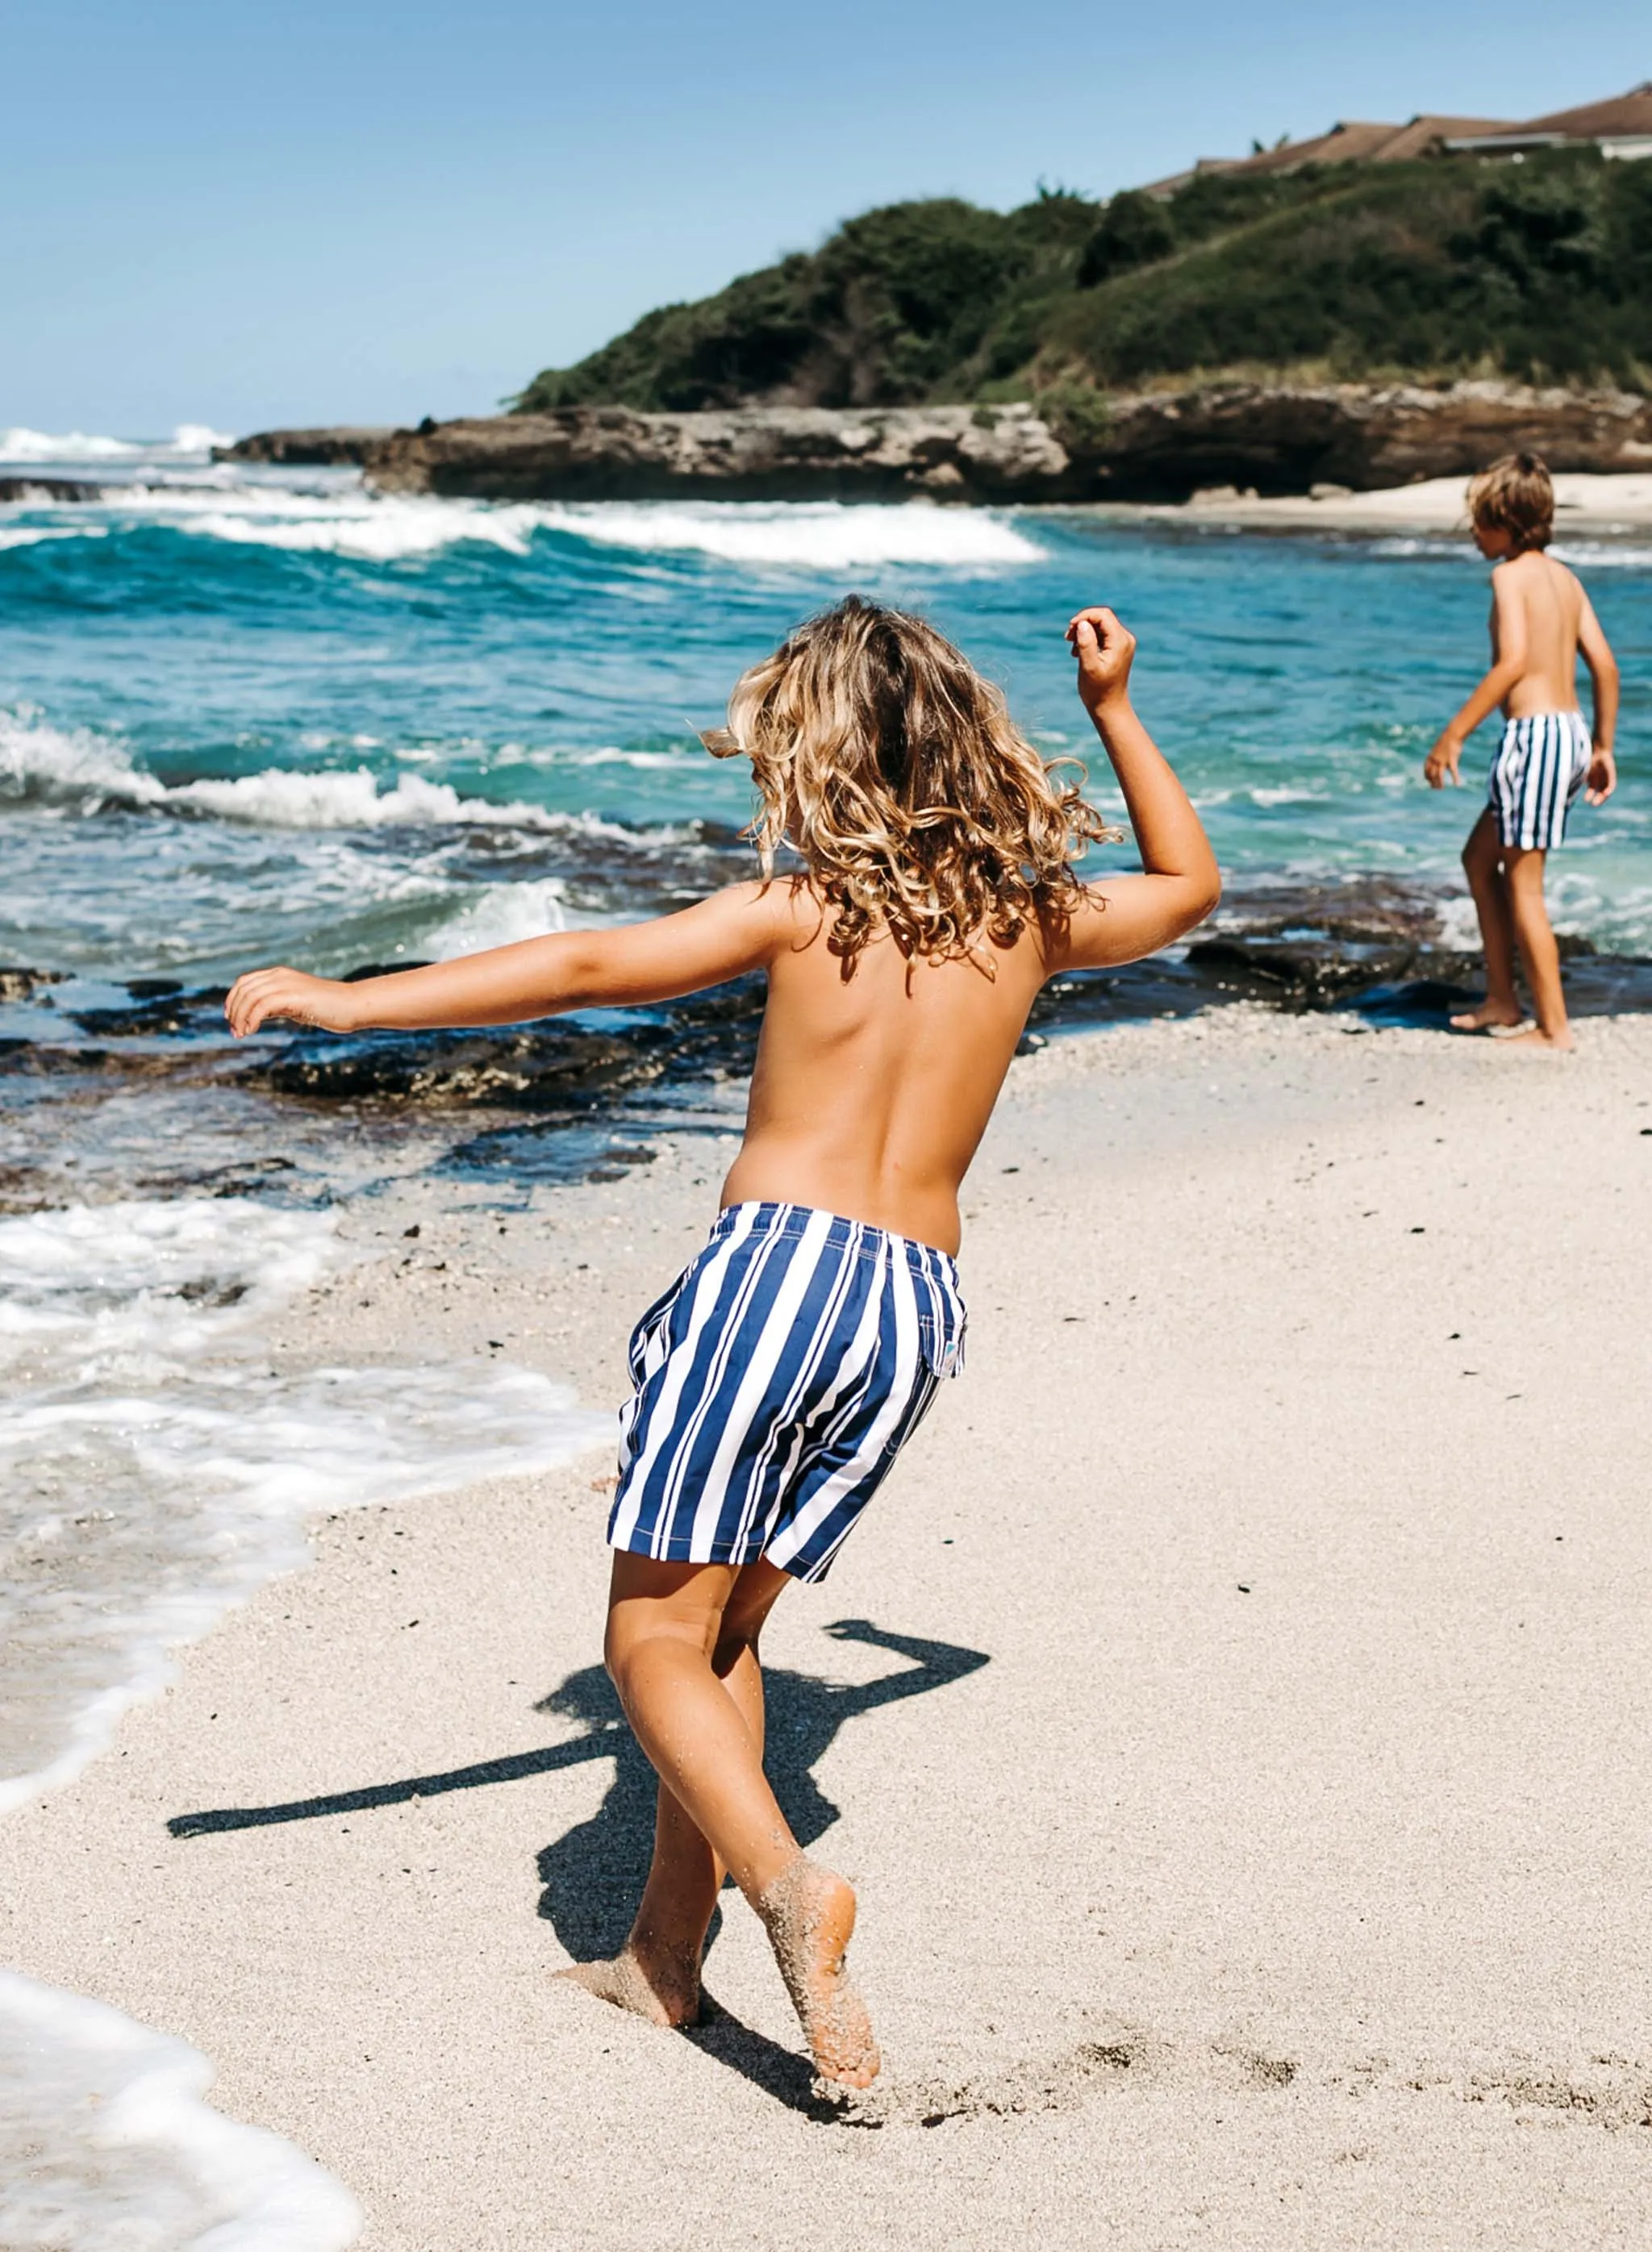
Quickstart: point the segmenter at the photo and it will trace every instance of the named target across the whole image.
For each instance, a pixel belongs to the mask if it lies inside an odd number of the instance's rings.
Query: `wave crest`
[[[634,842],[633,832],[588,814],[564,814],[521,802],[500,803],[462,796],[450,785],[405,773],[385,785],[366,767],[307,773],[276,768],[238,777],[208,777],[171,785],[135,765],[121,745],[89,729],[59,730],[28,707],[0,715],[0,802],[66,807],[86,814],[110,807],[208,817],[256,827],[309,831],[429,827],[498,827]]]

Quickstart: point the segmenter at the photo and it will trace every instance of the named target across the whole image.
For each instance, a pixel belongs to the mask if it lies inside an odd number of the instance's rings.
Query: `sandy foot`
[[[1511,1032],[1500,1039],[1498,1046],[1555,1053],[1569,1053],[1574,1052],[1575,1044],[1569,1031],[1558,1036],[1550,1035],[1537,1026],[1526,1030]]]
[[[700,1991],[697,1967],[670,1957],[646,1961],[632,1942],[614,1958],[573,1965],[556,1974],[558,1977],[661,2026],[674,2028],[698,2021],[700,2012]]]
[[[1452,1030],[1463,1032],[1476,1032],[1496,1028],[1514,1028],[1525,1021],[1519,1009],[1486,1000],[1470,1011],[1453,1015],[1449,1020]]]
[[[846,1880],[801,1856],[753,1903],[767,1931],[776,1959],[822,2080],[842,2088],[865,2088],[876,2078],[882,2062],[865,2009],[843,1962],[855,1922],[856,1895]]]

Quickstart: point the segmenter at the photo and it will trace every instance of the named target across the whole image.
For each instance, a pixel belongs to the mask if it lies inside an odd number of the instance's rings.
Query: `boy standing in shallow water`
[[[1604,803],[1616,785],[1613,745],[1618,697],[1618,666],[1576,575],[1544,553],[1552,534],[1554,490],[1545,465],[1533,455],[1505,456],[1475,476],[1469,487],[1468,505],[1475,545],[1493,563],[1492,667],[1436,742],[1424,768],[1430,787],[1461,786],[1459,766],[1466,739],[1496,707],[1507,722],[1491,769],[1487,803],[1461,856],[1477,912],[1486,965],[1487,997],[1475,1009],[1450,1018],[1453,1029],[1471,1033],[1520,1026],[1524,1017],[1514,985],[1517,944],[1532,995],[1537,1024],[1513,1039],[1551,1050],[1572,1048],[1556,943],[1543,899],[1546,852],[1562,843],[1571,804],[1586,788],[1590,804]],[[1584,725],[1575,688],[1579,650],[1592,676],[1594,712],[1593,736]]]
[[[1170,942],[1211,911],[1220,879],[1200,822],[1128,697],[1134,641],[1109,608],[1086,609],[1069,623],[1079,689],[1123,791],[1144,872],[1084,886],[1072,866],[1089,841],[1114,833],[1012,726],[1001,694],[924,622],[850,596],[743,676],[708,749],[753,761],[762,878],[641,926],[562,934],[349,985],[274,968],[239,978],[226,1007],[238,1037],[277,1017],[339,1031],[508,1024],[581,1008],[659,1002],[760,970],[768,991],[744,1136],[708,1245],[637,1325],[609,1541],[614,1551],[604,1656],[629,1722],[660,1778],[653,1864],[621,1955],[562,1975],[663,2026],[696,2019],[704,1940],[726,1873],[762,1920],[821,2077],[847,2089],[869,2085],[880,2064],[868,2016],[843,1968],[856,1911],[850,1884],[801,1852],[764,1775],[760,1631],[789,1580],[819,1581],[962,1350],[957,1195],[1040,988],[1059,972],[1128,963]],[[773,873],[782,844],[802,861],[798,873]]]

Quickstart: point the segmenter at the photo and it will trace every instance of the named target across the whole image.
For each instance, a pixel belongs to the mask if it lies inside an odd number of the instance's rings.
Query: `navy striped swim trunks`
[[[847,1535],[946,1379],[961,1367],[966,1318],[954,1260],[939,1249],[830,1213],[787,1203],[746,1202],[722,1211],[704,1248],[635,1327],[628,1350],[635,1394],[623,1413],[619,1482],[607,1532],[610,1547],[664,1560],[740,1565],[763,1558],[802,1581],[823,1579]]]
[[[1495,816],[1500,842],[1505,849],[1552,849],[1563,843],[1569,810],[1582,788],[1592,757],[1591,736],[1579,711],[1533,714],[1508,720],[1490,770],[1488,800]]]

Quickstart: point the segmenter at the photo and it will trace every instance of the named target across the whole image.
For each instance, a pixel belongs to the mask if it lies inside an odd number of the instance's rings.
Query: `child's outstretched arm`
[[[636,1004],[678,997],[766,965],[782,939],[788,886],[752,883],[732,887],[679,913],[637,924],[559,934],[493,949],[426,967],[351,982],[316,977],[284,966],[254,970],[236,980],[225,1009],[235,1037],[244,1037],[276,1018],[341,1032],[376,1028],[423,1029],[509,1025],[591,1006]]]
[[[1425,763],[1424,775],[1431,789],[1463,786],[1459,766],[1467,740],[1489,714],[1500,705],[1524,673],[1528,655],[1525,610],[1512,577],[1506,573],[1493,573],[1495,662],[1435,742]]]
[[[1143,873],[1086,886],[1084,904],[1072,916],[1049,968],[1099,968],[1137,960],[1177,939],[1211,914],[1220,896],[1220,872],[1201,823],[1177,776],[1132,707],[1128,682],[1136,643],[1111,609],[1100,606],[1081,611],[1066,629],[1078,664],[1078,688],[1118,779],[1142,862]]]
[[[1614,747],[1619,699],[1619,668],[1587,597],[1584,594],[1579,624],[1579,647],[1591,677],[1593,705],[1593,757],[1585,780],[1589,803],[1603,803],[1615,789],[1617,778]]]

